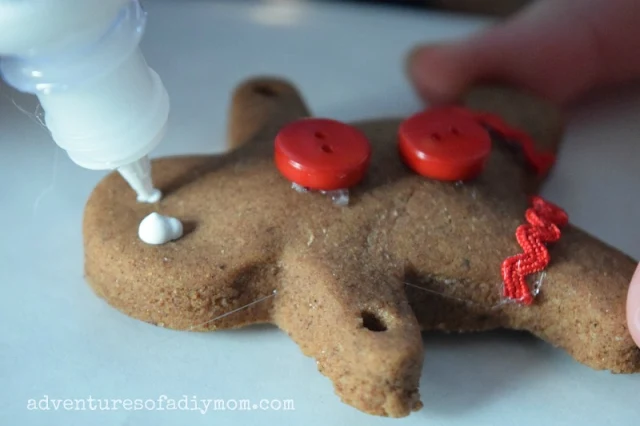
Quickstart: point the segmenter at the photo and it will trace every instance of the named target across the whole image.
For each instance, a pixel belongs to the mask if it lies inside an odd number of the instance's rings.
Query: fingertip
[[[510,85],[528,91],[552,102],[564,105],[580,97],[596,85],[602,77],[601,55],[589,20],[576,13],[578,5],[570,1],[557,2],[535,2],[521,13],[509,20],[500,22],[470,36],[443,44],[424,45],[413,49],[408,58],[408,75],[418,93],[427,101],[433,103],[456,101],[472,85],[490,82]]]
[[[420,45],[413,48],[407,58],[407,73],[409,78],[419,95],[426,101],[432,104],[442,104],[456,101],[462,94],[471,79],[469,75],[470,68],[463,65],[463,58],[458,53],[455,44],[432,44],[430,45]]]
[[[639,265],[633,277],[629,288],[627,302],[627,319],[629,331],[636,344],[640,347],[640,265]]]

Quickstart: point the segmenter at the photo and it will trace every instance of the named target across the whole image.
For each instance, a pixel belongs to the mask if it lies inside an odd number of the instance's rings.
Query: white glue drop
[[[183,225],[178,219],[161,215],[155,212],[153,212],[144,218],[140,223],[138,233],[140,239],[147,244],[158,245],[166,243],[173,240],[179,239],[183,234]]]

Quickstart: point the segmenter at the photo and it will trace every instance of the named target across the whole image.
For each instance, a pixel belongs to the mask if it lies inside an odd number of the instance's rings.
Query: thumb
[[[497,81],[521,87],[557,103],[564,103],[578,96],[595,85],[599,72],[599,44],[594,39],[592,27],[583,10],[577,10],[581,3],[569,0],[538,1],[511,20],[499,24],[471,37],[446,44],[421,46],[413,50],[408,60],[408,73],[418,92],[428,101],[435,103],[453,101],[471,84],[486,81]],[[596,4],[599,0],[591,0],[587,2]]]
[[[629,330],[636,344],[640,347],[640,264],[635,273],[630,286],[627,301],[627,317]]]

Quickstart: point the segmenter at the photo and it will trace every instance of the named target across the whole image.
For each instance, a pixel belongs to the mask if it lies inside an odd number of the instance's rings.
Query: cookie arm
[[[305,355],[315,358],[320,371],[333,381],[336,392],[344,402],[366,413],[392,417],[403,417],[420,408],[418,387],[423,361],[423,348],[419,325],[406,299],[401,279],[383,269],[361,270],[359,265],[375,265],[378,261],[364,263],[342,260],[332,256],[301,250],[289,249],[283,259],[281,288],[274,301],[272,320],[297,343]]]
[[[271,143],[279,129],[286,124],[297,119],[310,116],[310,112],[300,94],[291,84],[284,80],[273,78],[256,78],[245,82],[236,88],[232,96],[229,115],[227,143],[229,149],[234,149],[247,143],[258,140]]]

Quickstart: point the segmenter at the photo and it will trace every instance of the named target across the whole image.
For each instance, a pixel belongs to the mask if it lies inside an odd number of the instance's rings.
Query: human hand
[[[636,0],[538,0],[511,19],[464,39],[444,44],[420,46],[410,54],[408,66],[409,75],[419,93],[429,102],[438,103],[454,100],[468,86],[479,81],[494,80],[508,83],[528,89],[556,103],[563,104],[574,100],[594,88],[627,81],[640,77],[640,3]]]
[[[593,89],[631,81],[640,77],[640,2],[636,0],[538,0],[513,18],[465,39],[445,44],[420,46],[412,51],[408,63],[408,73],[418,93],[427,101],[433,104],[454,101],[472,84],[484,81],[499,81],[521,87],[560,105],[574,101]],[[630,333],[640,348],[640,265],[629,287],[627,306],[627,317]]]

